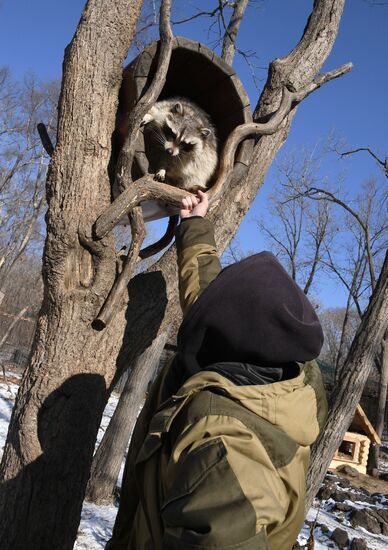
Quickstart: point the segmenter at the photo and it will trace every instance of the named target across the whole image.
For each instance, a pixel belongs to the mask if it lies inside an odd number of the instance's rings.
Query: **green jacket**
[[[284,550],[291,549],[303,523],[304,512],[305,480],[309,458],[309,450],[323,426],[328,411],[321,374],[315,361],[299,365],[299,374],[296,378],[266,385],[238,386],[216,372],[202,371],[188,379],[174,396],[167,396],[165,384],[171,364],[167,366],[155,382],[137,423],[131,442],[124,474],[120,505],[111,541],[107,544],[106,550],[203,550],[211,548],[237,550]],[[183,311],[187,310],[221,269],[216,252],[212,226],[208,220],[195,218],[180,224],[177,233],[180,299]]]

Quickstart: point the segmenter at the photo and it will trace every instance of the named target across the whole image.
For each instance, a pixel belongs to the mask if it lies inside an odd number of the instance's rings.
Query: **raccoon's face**
[[[168,113],[161,129],[164,140],[164,149],[167,154],[173,157],[179,157],[183,158],[197,155],[203,150],[206,140],[211,133],[211,129],[207,128],[201,126],[198,120],[190,116],[185,116],[182,109],[181,104],[177,103],[174,107],[172,111]]]

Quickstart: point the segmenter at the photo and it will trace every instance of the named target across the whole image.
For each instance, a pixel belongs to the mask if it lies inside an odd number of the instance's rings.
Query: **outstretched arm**
[[[199,191],[196,197],[189,196],[183,199],[180,212],[181,222],[176,231],[176,241],[178,257],[178,267],[180,302],[184,314],[221,270],[221,267],[216,247],[213,224],[209,220],[204,218],[208,208],[208,198],[205,192]]]

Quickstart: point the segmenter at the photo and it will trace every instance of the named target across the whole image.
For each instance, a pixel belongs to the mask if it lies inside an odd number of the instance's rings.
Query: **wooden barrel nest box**
[[[159,97],[160,100],[176,96],[186,97],[198,105],[209,114],[217,130],[220,154],[225,141],[233,129],[238,125],[252,121],[252,116],[249,99],[245,90],[234,70],[210,49],[202,44],[183,37],[175,37],[170,63],[166,78],[166,82]],[[128,114],[149,86],[155,73],[158,50],[158,42],[153,42],[124,69],[123,80],[120,92],[116,129],[118,150],[126,137]],[[244,174],[251,159],[253,140],[246,140],[240,144],[236,155],[232,177],[232,181],[241,178]],[[148,170],[148,163],[144,150],[144,140],[141,133],[136,148],[137,163],[133,165],[133,179],[145,174]],[[173,214],[171,210],[162,208],[163,212],[155,213],[155,205],[143,205],[144,217],[146,221]]]

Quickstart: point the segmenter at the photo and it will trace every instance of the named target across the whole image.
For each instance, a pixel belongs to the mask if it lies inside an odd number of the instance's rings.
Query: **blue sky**
[[[304,147],[311,149],[319,146],[331,130],[336,130],[353,146],[369,146],[383,158],[388,154],[387,134],[388,112],[387,92],[388,88],[387,60],[388,56],[388,6],[372,7],[364,0],[347,0],[337,40],[324,68],[330,70],[351,60],[354,65],[353,72],[327,84],[304,101],[299,108],[288,139],[280,154]],[[60,78],[64,48],[72,38],[84,4],[84,0],[68,0],[64,3],[45,0],[0,0],[0,65],[8,65],[16,79],[22,78],[30,70],[43,80]],[[254,107],[266,77],[266,69],[270,60],[286,55],[297,43],[302,33],[313,3],[312,0],[258,0],[249,9],[240,29],[239,48],[247,50],[256,50],[258,58],[255,63],[261,67],[257,72],[259,90],[255,88],[246,61],[237,56],[234,64]],[[266,196],[276,182],[276,160],[268,174],[262,190],[240,228],[238,238],[245,249],[259,249],[265,245],[252,220],[264,211]],[[348,181],[357,191],[364,179],[372,175],[378,176],[378,171],[372,160],[362,153],[348,161],[332,160],[326,171],[332,177],[346,169]],[[206,18],[200,18],[188,24],[176,26],[174,32],[211,44],[215,36],[208,36]],[[329,283],[327,293],[321,289],[321,298],[327,306],[343,305],[345,297],[339,286]],[[195,4],[187,0],[175,0],[175,19],[184,16],[188,5]],[[195,3],[207,10],[210,2],[199,1]]]

